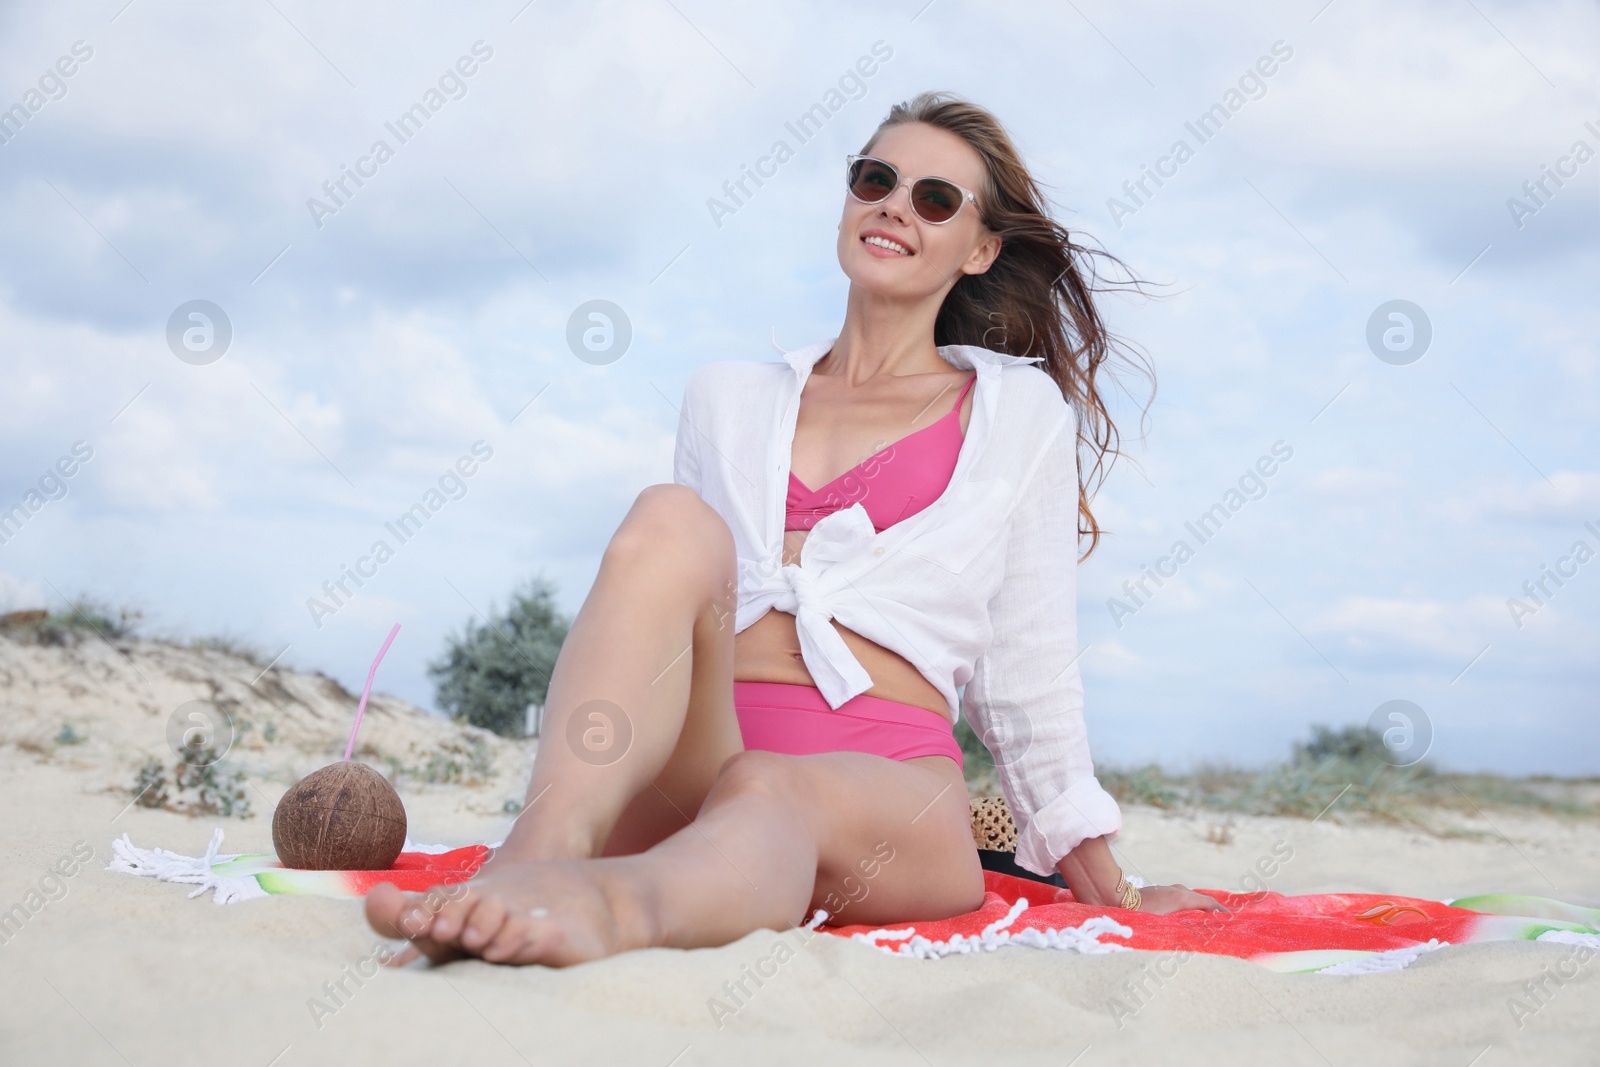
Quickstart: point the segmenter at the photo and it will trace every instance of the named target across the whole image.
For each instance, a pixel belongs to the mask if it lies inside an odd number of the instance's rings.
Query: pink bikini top
[[[823,518],[860,500],[878,533],[926,508],[944,492],[954,471],[963,439],[959,416],[963,400],[976,379],[975,373],[961,392],[954,408],[938,421],[891,444],[815,491],[807,487],[790,471],[787,498],[785,530],[809,530]]]

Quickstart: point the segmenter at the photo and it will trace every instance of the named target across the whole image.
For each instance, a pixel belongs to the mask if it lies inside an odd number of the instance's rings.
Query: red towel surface
[[[1434,941],[1456,943],[1473,940],[1485,915],[1436,901],[1389,895],[1353,894],[1284,895],[1276,892],[1236,894],[1215,890],[1198,890],[1229,907],[1229,913],[1186,911],[1163,915],[1078,904],[1068,890],[991,871],[985,873],[986,898],[978,910],[949,919],[913,921],[881,927],[824,924],[818,930],[846,937],[871,934],[876,930],[915,930],[915,936],[939,943],[980,936],[986,927],[1005,919],[1019,900],[1026,899],[1029,905],[1005,928],[1014,935],[1028,929],[1044,931],[1078,927],[1097,916],[1107,917],[1132,931],[1129,937],[1100,933],[1099,941],[1135,949],[1216,953],[1250,959],[1282,953],[1341,950],[1369,953],[1410,947]],[[908,938],[876,939],[887,948]],[[846,906],[839,918],[849,918]]]

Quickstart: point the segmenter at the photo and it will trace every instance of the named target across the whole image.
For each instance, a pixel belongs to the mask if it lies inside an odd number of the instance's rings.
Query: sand
[[[696,1064],[1198,1063],[1421,1064],[1595,1063],[1600,1060],[1600,961],[1588,963],[1519,1028],[1507,1003],[1571,949],[1534,943],[1469,944],[1424,955],[1406,971],[1366,977],[1280,976],[1234,958],[1197,956],[1157,982],[1147,977],[1162,955],[1133,952],[1096,956],[1022,949],[933,961],[900,960],[839,939],[760,931],[718,950],[646,950],[566,970],[497,967],[474,961],[382,971],[356,982],[380,943],[362,921],[359,901],[279,896],[220,907],[182,887],[104,871],[113,837],[199,855],[216,825],[226,828],[225,852],[270,851],[270,807],[294,776],[337,756],[346,726],[346,698],[321,679],[281,670],[268,698],[248,685],[259,669],[227,655],[141,645],[41,649],[0,641],[0,801],[13,816],[0,828],[0,910],[22,901],[75,845],[94,854],[0,949],[0,1064],[484,1064],[609,1063],[686,1067]],[[1595,824],[1493,810],[1448,838],[1341,820],[1237,818],[1229,844],[1208,841],[1208,819],[1132,807],[1118,850],[1126,867],[1148,879],[1230,889],[1281,840],[1295,851],[1271,883],[1280,892],[1364,891],[1442,899],[1488,891],[1530,893],[1600,905],[1600,835]],[[160,754],[166,713],[214,687],[234,695],[241,716],[277,716],[276,741],[242,752],[257,813],[245,820],[128,806],[137,748]],[[502,837],[532,744],[483,739],[490,768],[474,785],[399,780],[416,839],[455,844]],[[417,767],[425,745],[467,744],[475,734],[387,698],[375,705],[370,753]],[[801,948],[732,1015],[715,1020],[709,1002],[783,937]],[[1109,1000],[1141,977],[1150,996],[1134,1017],[1115,1021]],[[55,745],[63,715],[87,742]],[[342,980],[348,992],[332,999],[324,985]]]

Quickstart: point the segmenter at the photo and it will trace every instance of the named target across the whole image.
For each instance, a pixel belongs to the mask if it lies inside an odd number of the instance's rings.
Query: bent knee
[[[692,489],[672,483],[649,485],[639,493],[607,547],[606,554],[611,557],[676,550],[699,554],[711,560],[720,559],[719,554],[731,559],[734,552],[733,536],[725,520]]]

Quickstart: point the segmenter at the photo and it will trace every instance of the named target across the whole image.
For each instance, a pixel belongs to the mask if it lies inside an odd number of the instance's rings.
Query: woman
[[[976,908],[984,892],[953,724],[960,704],[991,743],[1020,834],[1017,862],[1041,875],[1058,869],[1080,902],[1162,912],[1219,905],[1181,886],[1129,888],[1106,843],[1121,827],[1116,804],[1095,781],[1083,733],[1074,606],[1077,534],[1099,538],[1075,458],[1081,440],[1100,467],[1116,440],[1094,379],[1110,348],[1066,232],[1050,220],[1008,136],[988,112],[941,93],[896,106],[849,169],[837,254],[851,285],[841,336],[770,362],[721,362],[698,368],[685,391],[673,484],[645,488],[614,535],[554,667],[525,812],[482,871],[436,908],[382,884],[366,897],[370,924],[436,960],[469,953],[493,962],[571,964],[638,947],[723,945],[760,928],[789,928],[823,907],[842,922],[872,924],[948,917]]]

